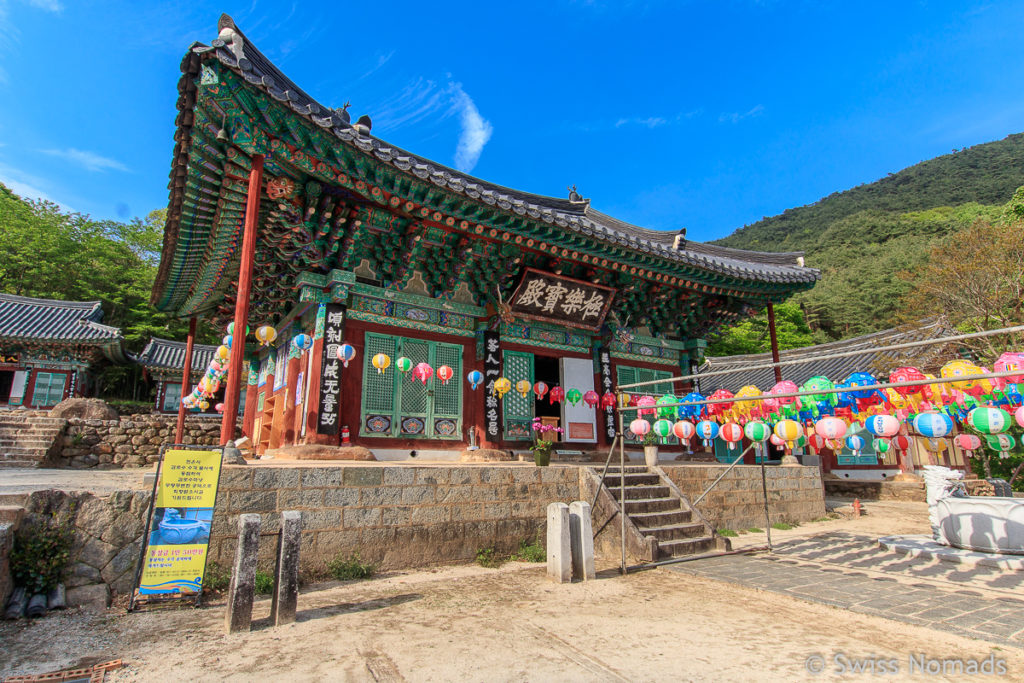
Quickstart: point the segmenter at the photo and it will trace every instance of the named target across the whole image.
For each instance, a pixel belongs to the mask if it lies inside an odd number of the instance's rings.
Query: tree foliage
[[[771,350],[766,308],[756,316],[742,321],[725,329],[718,335],[710,339],[707,351],[707,356],[724,356],[763,353]],[[790,302],[777,304],[774,308],[778,345],[780,349],[798,348],[814,344],[817,340],[805,320],[803,312],[797,304]]]

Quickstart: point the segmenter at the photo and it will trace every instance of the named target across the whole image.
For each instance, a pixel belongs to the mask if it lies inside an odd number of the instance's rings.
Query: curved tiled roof
[[[181,370],[184,366],[186,343],[151,337],[145,348],[136,358],[137,362],[148,368],[157,369],[174,369]],[[213,359],[217,346],[196,344],[193,347],[192,369],[194,374],[204,372]]]
[[[672,262],[749,281],[801,285],[815,282],[821,276],[817,269],[804,267],[801,253],[774,254],[732,249],[690,242],[681,250],[673,246],[675,233],[639,228],[591,209],[588,200],[569,200],[526,193],[485,181],[408,152],[371,135],[367,127],[351,124],[348,113],[321,105],[288,78],[248,41],[228,15],[222,15],[218,28],[232,33],[223,34],[230,40],[215,39],[209,47],[195,43],[183,61],[183,71],[189,70],[190,58],[215,59],[251,84],[311,123],[331,133],[340,143],[360,150],[366,155],[458,195],[556,227]],[[166,286],[168,268],[176,248],[175,227],[170,223],[154,297]],[[185,192],[173,188],[169,216],[180,216]],[[179,107],[183,112],[190,106],[188,96],[179,100]],[[172,189],[179,162],[176,158],[172,173]],[[188,145],[182,145],[181,153],[188,157]]]
[[[121,340],[120,329],[100,324],[103,314],[100,301],[76,302],[33,298],[4,294],[0,294],[0,337],[9,339],[72,342],[115,342]]]

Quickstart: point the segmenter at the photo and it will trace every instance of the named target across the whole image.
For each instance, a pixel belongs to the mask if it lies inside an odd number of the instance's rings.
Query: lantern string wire
[[[1024,325],[1012,327],[917,341],[876,347],[865,347],[855,350],[817,355],[810,355],[799,358],[729,369],[713,370],[697,374],[684,375],[677,377],[625,384],[616,388],[621,391],[645,386],[685,381],[693,379],[702,379],[713,376],[739,373],[772,368],[846,357],[857,355],[897,350],[929,345],[936,345],[995,335],[1024,332]]]

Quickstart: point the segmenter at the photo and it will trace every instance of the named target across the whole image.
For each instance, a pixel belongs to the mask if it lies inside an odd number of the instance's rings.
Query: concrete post
[[[569,507],[563,503],[550,503],[547,508],[547,573],[549,578],[560,583],[571,582],[572,569],[570,537]]]
[[[580,580],[592,580],[596,578],[591,513],[591,507],[589,503],[582,501],[574,501],[569,506],[569,516],[571,543],[572,569],[572,578]]]
[[[255,578],[259,535],[261,519],[259,514],[241,514],[238,521],[239,533],[234,564],[229,589],[225,625],[227,633],[249,631],[250,627],[255,590]]]
[[[296,613],[299,577],[299,561],[302,524],[300,511],[283,511],[281,517],[276,572],[271,611],[271,622],[275,627],[291,623],[296,620]]]

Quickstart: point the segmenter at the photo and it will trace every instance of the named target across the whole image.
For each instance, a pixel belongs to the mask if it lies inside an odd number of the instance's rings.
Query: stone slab
[[[942,545],[924,535],[882,537],[878,543],[882,548],[911,557],[947,562],[972,566],[989,566],[1003,571],[1024,572],[1024,555],[1003,555],[973,551]]]
[[[572,565],[570,519],[569,506],[564,503],[550,503],[547,508],[547,575],[549,579],[559,583],[567,583],[572,581]]]

